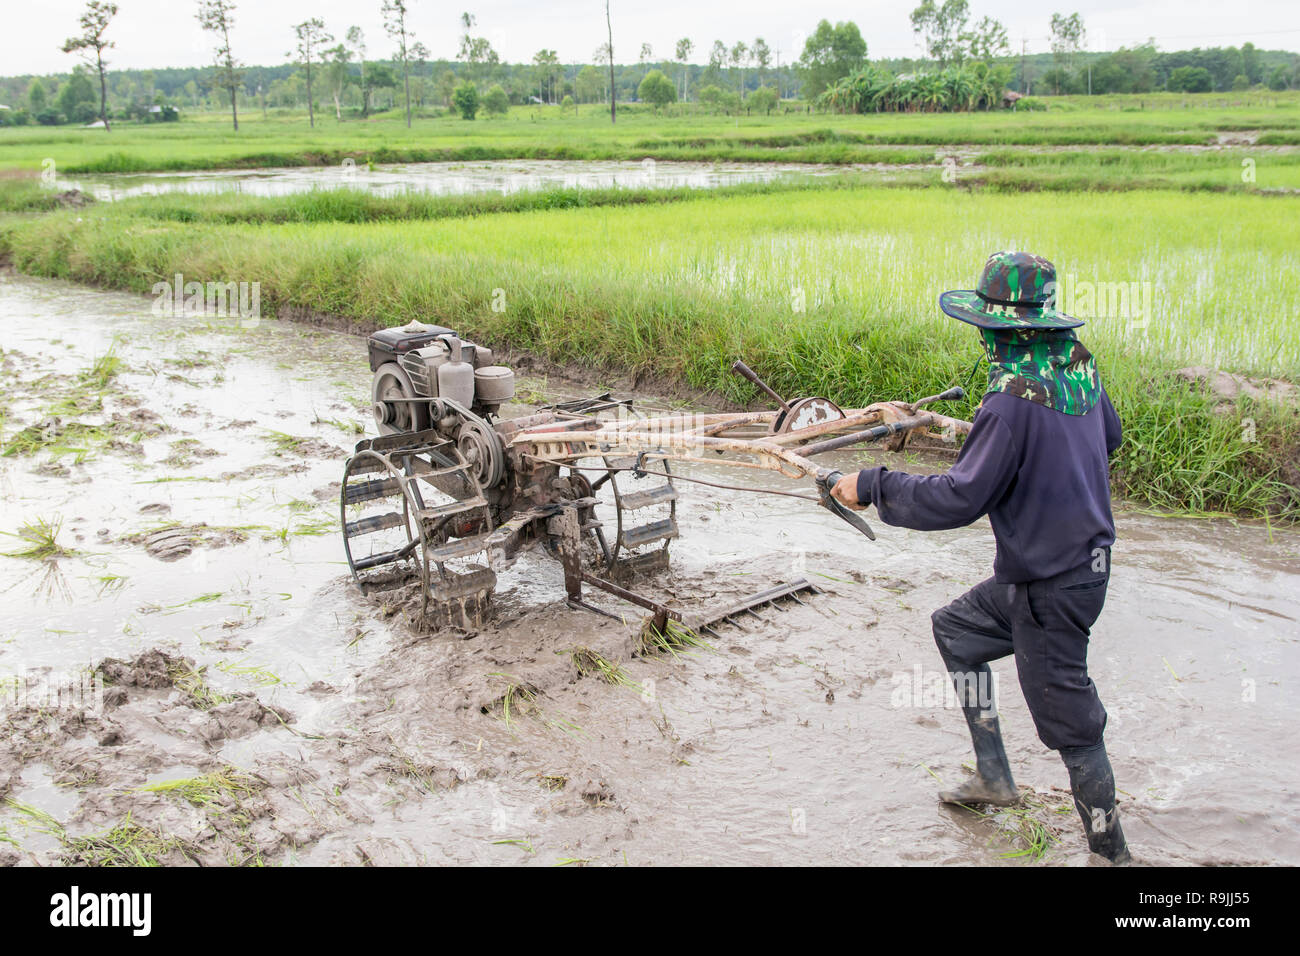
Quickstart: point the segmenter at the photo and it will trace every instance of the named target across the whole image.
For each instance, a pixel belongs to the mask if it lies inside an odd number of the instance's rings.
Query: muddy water
[[[846,167],[805,164],[671,162],[648,159],[640,162],[585,160],[501,160],[474,162],[453,162],[262,169],[254,171],[207,171],[199,173],[121,174],[79,177],[65,184],[107,201],[172,192],[195,193],[234,192],[247,195],[274,196],[325,188],[356,188],[382,195],[422,192],[442,195],[487,192],[510,193],[551,188],[589,189],[600,188],[709,188],[747,182],[766,182],[790,176],[832,176],[843,172]]]
[[[145,300],[44,281],[0,278],[5,441],[43,421],[61,438],[33,453],[0,458],[0,532],[45,518],[71,554],[50,560],[0,558],[0,678],[22,680],[2,708],[0,860],[20,863],[65,860],[78,837],[102,835],[126,818],[182,845],[157,849],[170,862],[608,864],[876,862],[1025,864],[1007,821],[939,807],[933,791],[960,780],[970,753],[961,714],[947,706],[927,615],[987,574],[993,547],[987,525],[928,535],[881,527],[873,544],[804,501],[684,484],[672,570],[637,585],[693,611],[801,574],[826,589],[804,606],[765,611],[688,656],[635,656],[634,609],[596,598],[629,624],[565,608],[560,569],[543,555],[526,555],[500,579],[495,621],[475,635],[419,635],[351,589],[333,525],[343,454],[367,423],[368,373],[360,339],[266,320],[257,326],[154,318]],[[1300,863],[1293,687],[1299,674],[1300,541],[1294,533],[1121,514],[1112,593],[1092,644],[1092,670],[1111,715],[1108,735],[1134,854],[1150,863]],[[1089,865],[1078,822],[1063,804],[1064,768],[1036,742],[1011,664],[999,664],[999,705],[1019,783],[1034,789],[1039,819],[1060,833],[1041,864]],[[194,661],[218,706],[202,706],[179,684],[152,681],[146,664],[119,675],[101,708],[39,699],[43,689],[75,686],[87,667],[154,651]],[[210,773],[249,774],[253,791],[220,810],[142,787]],[[68,408],[67,395],[88,393],[78,376],[111,349],[122,364],[96,407]],[[195,528],[193,550],[170,561],[151,555],[139,537],[169,522]],[[568,654],[581,646],[621,664],[630,687],[578,674]],[[506,717],[499,702],[513,684],[533,689]],[[744,484],[736,472],[696,469],[695,478]],[[70,421],[107,426],[90,438],[67,428]],[[749,485],[791,488],[762,474]],[[5,536],[0,551],[28,546]]]

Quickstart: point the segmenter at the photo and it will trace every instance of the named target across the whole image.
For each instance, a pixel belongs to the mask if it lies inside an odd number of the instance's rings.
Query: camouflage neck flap
[[[1005,393],[1041,404],[1071,415],[1085,415],[1100,399],[1101,387],[1093,356],[1071,330],[1031,331],[982,331],[983,344],[990,363],[988,390]]]

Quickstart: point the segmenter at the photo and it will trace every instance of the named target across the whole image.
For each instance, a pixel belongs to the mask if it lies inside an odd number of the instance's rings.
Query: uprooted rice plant
[[[201,808],[214,807],[227,810],[238,805],[241,800],[254,795],[262,788],[263,782],[255,776],[232,767],[226,767],[221,770],[195,777],[161,781],[136,788],[137,792],[173,795],[193,806]]]
[[[15,550],[3,552],[7,557],[45,561],[75,555],[75,551],[65,546],[58,540],[62,527],[62,518],[37,518],[20,526],[17,532],[0,532],[21,542],[20,546]]]

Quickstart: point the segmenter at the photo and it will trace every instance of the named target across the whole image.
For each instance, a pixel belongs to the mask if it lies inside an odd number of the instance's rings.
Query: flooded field
[[[512,193],[526,190],[620,188],[712,188],[740,183],[766,182],[796,176],[834,176],[849,168],[811,164],[671,162],[647,159],[640,162],[585,160],[499,160],[475,162],[444,162],[391,165],[346,164],[327,167],[306,167],[171,173],[121,174],[75,177],[63,184],[105,201],[177,192],[202,194],[231,192],[257,196],[276,196],[318,189],[354,188],[391,196],[413,191],[444,195],[489,192]]]
[[[135,851],[166,862],[600,864],[960,863],[1031,865],[1033,833],[1056,836],[1036,864],[1091,865],[1060,761],[1037,742],[1010,661],[996,665],[1008,752],[1028,799],[1026,813],[983,817],[937,804],[934,792],[964,775],[970,745],[929,634],[929,613],[987,575],[994,548],[987,524],[929,535],[882,527],[871,543],[808,502],[683,483],[672,569],[636,584],[691,611],[803,575],[826,590],[802,606],[766,610],[689,654],[644,653],[637,641],[638,609],[601,598],[626,624],[565,607],[560,566],[538,551],[501,575],[494,620],[477,634],[420,634],[352,588],[337,531],[337,489],[348,448],[373,426],[363,340],[287,323],[157,318],[146,299],[46,281],[0,276],[0,443],[0,707],[0,863],[106,862]],[[1134,858],[1150,864],[1300,863],[1300,773],[1291,688],[1300,676],[1300,536],[1292,531],[1121,514],[1109,604],[1093,634],[1092,671],[1111,716],[1107,736]],[[573,388],[536,378],[525,381],[528,399],[571,397]],[[580,650],[615,665],[613,681],[580,665]],[[737,484],[736,473],[696,469],[691,476]],[[792,490],[764,474],[754,484]]]

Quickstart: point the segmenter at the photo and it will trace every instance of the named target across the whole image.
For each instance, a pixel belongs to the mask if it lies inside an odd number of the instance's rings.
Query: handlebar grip
[[[741,360],[737,359],[730,368],[732,372],[741,376],[765,393],[774,400],[783,408],[788,409],[790,405],[776,391],[769,386],[745,363]]]
[[[941,393],[937,396],[937,400],[944,401],[948,401],[959,400],[965,397],[966,393],[963,387],[959,386],[953,386],[953,387]]]
[[[830,491],[844,475],[836,470],[822,473],[816,478],[821,499],[821,504],[833,513],[844,520],[870,540],[877,540],[874,532],[864,518],[859,514],[847,508],[834,498]]]

